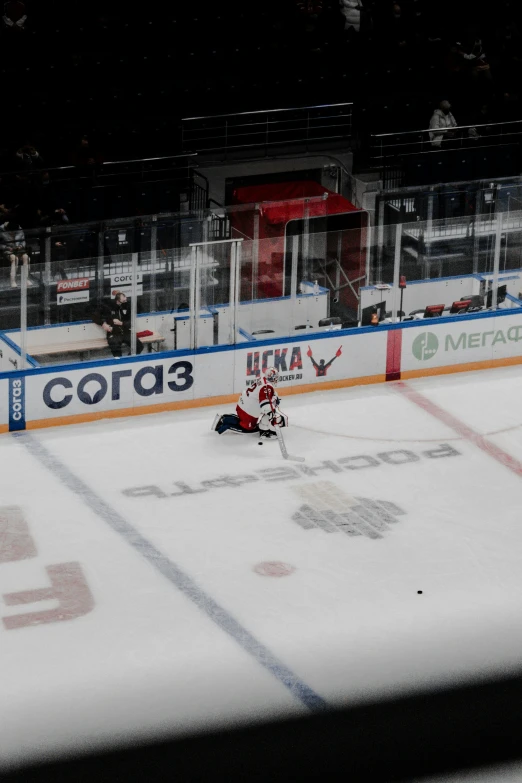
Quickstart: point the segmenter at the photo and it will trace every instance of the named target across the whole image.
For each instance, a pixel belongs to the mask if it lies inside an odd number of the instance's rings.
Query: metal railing
[[[377,134],[372,134],[370,138],[370,159],[372,168],[380,168],[385,164],[396,165],[397,159],[419,155],[436,154],[446,153],[456,149],[482,149],[491,147],[519,145],[522,139],[522,120],[508,122],[483,124],[463,125],[446,129],[426,129]],[[433,135],[442,135],[442,139],[436,144]]]
[[[182,148],[186,153],[219,152],[233,151],[246,153],[257,150],[272,151],[278,147],[286,147],[292,145],[324,145],[347,146],[351,145],[352,125],[352,103],[337,104],[257,111],[202,117],[183,118],[182,123]]]
[[[147,185],[161,188],[168,185],[174,186],[180,198],[180,208],[192,212],[200,212],[209,206],[209,183],[207,178],[197,170],[197,153],[170,156],[119,161],[109,161],[86,165],[73,165],[11,171],[0,174],[3,187],[9,195],[9,188],[18,186],[22,183],[30,187],[39,187],[48,182],[53,186],[55,194],[65,201],[74,201],[78,191],[88,191],[109,192],[116,187],[122,189]],[[176,207],[176,201],[169,200],[160,210],[169,211]],[[111,217],[115,214],[109,208],[107,217]]]
[[[395,189],[407,185],[438,183],[467,177],[475,179],[519,174],[521,165],[522,120],[512,122],[466,125],[445,129],[426,129],[377,134],[372,134],[369,139],[369,167],[379,171],[384,190]]]

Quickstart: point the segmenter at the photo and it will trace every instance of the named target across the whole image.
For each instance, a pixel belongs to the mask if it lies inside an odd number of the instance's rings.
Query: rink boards
[[[175,409],[233,402],[248,382],[269,366],[274,366],[280,371],[280,387],[282,395],[426,376],[522,363],[522,315],[519,311],[504,310],[464,317],[460,316],[346,330],[253,342],[236,346],[217,346],[195,350],[173,351],[141,356],[30,369],[0,374],[0,432],[14,431]]]

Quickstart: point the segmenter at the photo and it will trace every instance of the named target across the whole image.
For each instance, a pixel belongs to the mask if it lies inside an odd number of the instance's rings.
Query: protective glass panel
[[[196,326],[196,347],[204,347],[212,345],[234,344],[236,340],[236,313],[235,309],[238,248],[242,243],[235,240],[225,240],[217,242],[200,244],[193,247],[195,262],[195,287],[194,314]]]
[[[34,318],[34,310],[38,307],[37,298],[30,295],[27,300],[27,287],[25,291],[25,302],[22,302],[22,270],[25,260],[27,270],[28,256],[26,252],[25,237],[21,231],[12,231],[0,230],[0,372],[7,372],[22,369],[32,363],[26,359],[25,351],[26,333],[23,310],[25,305],[26,317],[29,310],[29,317]]]
[[[256,241],[242,241],[241,246],[241,255],[239,268],[238,301],[236,324],[237,343],[250,342],[278,337],[286,337],[294,334],[294,321],[296,317],[295,272],[297,259],[293,260],[292,255],[285,252],[284,236],[277,239],[272,238]],[[284,295],[286,277],[292,277],[292,269],[294,269],[293,295]]]
[[[414,320],[452,316],[464,317],[492,309],[519,308],[522,304],[518,297],[522,281],[520,270],[522,223],[518,212],[469,216],[435,221],[420,221],[395,226],[396,240],[394,247],[394,271],[390,283],[370,287],[364,296],[364,307],[373,304],[379,320]]]

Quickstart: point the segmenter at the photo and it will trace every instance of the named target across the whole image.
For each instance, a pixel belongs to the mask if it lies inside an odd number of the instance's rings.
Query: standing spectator
[[[20,31],[24,30],[24,25],[27,18],[25,4],[20,0],[8,0],[4,4],[4,11],[3,20],[6,27],[15,30]]]
[[[17,287],[16,278],[16,269],[21,258],[23,265],[27,267],[27,272],[29,275],[29,257],[26,251],[25,237],[20,225],[16,222],[11,220],[0,226],[0,250],[5,260],[9,262],[11,267],[10,280],[11,278],[11,287]],[[28,276],[27,281],[28,286],[33,285]]]
[[[121,358],[123,345],[131,346],[131,304],[128,300],[125,294],[120,291],[115,291],[114,300],[109,304],[102,304],[92,316],[92,320],[103,328],[107,335],[107,343],[114,357]],[[136,353],[140,354],[144,347],[142,342],[137,337],[136,342]]]
[[[347,34],[359,33],[361,26],[361,20],[362,0],[340,0],[341,12],[345,20],[344,29]]]
[[[444,100],[439,104],[439,108],[435,110],[431,118],[430,125],[430,139],[432,146],[440,148],[443,140],[449,138],[455,137],[455,132],[453,129],[457,127],[457,123],[451,111],[451,106],[448,100]]]

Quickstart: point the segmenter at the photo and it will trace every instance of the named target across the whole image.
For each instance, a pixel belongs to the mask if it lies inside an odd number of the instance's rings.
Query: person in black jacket
[[[131,346],[131,304],[124,293],[116,291],[114,296],[114,300],[107,304],[103,303],[100,307],[98,307],[92,317],[93,321],[102,327],[107,334],[107,339],[108,345],[114,357],[122,357],[122,345]],[[136,342],[136,353],[140,354],[144,347],[142,342],[137,337]]]

